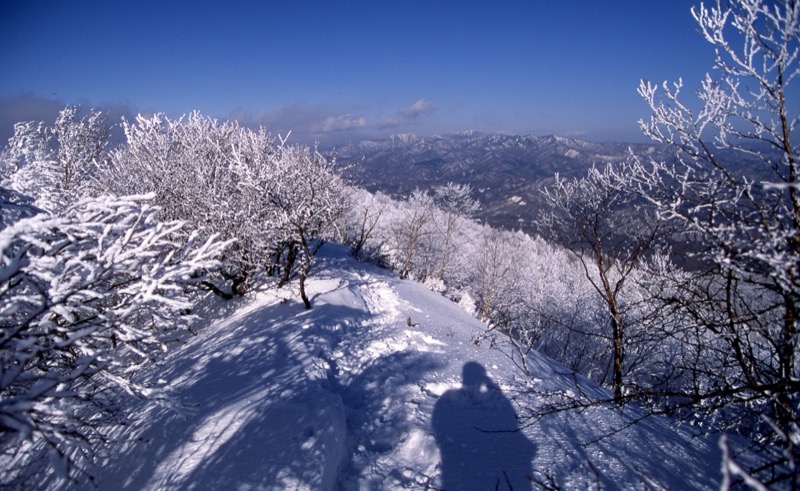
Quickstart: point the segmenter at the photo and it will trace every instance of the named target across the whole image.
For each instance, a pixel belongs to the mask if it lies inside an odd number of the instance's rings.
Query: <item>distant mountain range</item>
[[[631,151],[639,155],[668,159],[675,151],[665,146],[651,144],[595,143],[555,136],[520,136],[469,132],[443,136],[422,137],[411,134],[396,135],[386,139],[345,144],[333,150],[338,162],[347,166],[345,175],[350,182],[374,192],[378,190],[396,196],[407,196],[414,188],[427,189],[450,182],[470,184],[482,206],[479,216],[493,225],[511,229],[535,230],[532,223],[543,203],[541,189],[552,183],[556,172],[566,177],[582,177],[593,164],[600,166],[625,160]]]

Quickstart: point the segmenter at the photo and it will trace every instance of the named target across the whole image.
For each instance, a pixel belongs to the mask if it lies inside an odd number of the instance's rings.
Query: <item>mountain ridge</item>
[[[372,191],[380,191],[396,197],[407,195],[416,188],[428,189],[451,182],[470,185],[483,208],[477,216],[493,225],[509,229],[520,228],[528,232],[535,232],[534,219],[544,202],[541,189],[553,183],[556,172],[564,177],[582,177],[592,165],[602,165],[624,162],[631,154],[646,158],[670,159],[674,152],[668,146],[656,144],[616,143],[597,143],[554,135],[539,136],[527,135],[489,134],[476,132],[465,132],[453,134],[426,137],[410,134],[395,135],[381,140],[365,140],[336,147],[332,152],[338,161],[345,164],[344,176],[352,183]]]

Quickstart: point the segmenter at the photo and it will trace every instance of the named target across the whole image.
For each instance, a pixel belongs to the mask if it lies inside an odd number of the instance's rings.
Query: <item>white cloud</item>
[[[356,128],[362,128],[366,126],[366,122],[364,117],[350,114],[343,114],[341,115],[328,117],[323,121],[312,126],[312,132],[319,133],[325,133],[349,130]]]
[[[349,112],[347,108],[337,108],[327,104],[311,104],[301,101],[280,107],[271,112],[251,113],[244,111],[231,113],[230,118],[235,119],[245,126],[252,127],[262,126],[275,135],[279,134],[284,136],[290,132],[292,141],[308,143],[317,143],[332,139],[341,139],[348,131],[355,135],[359,135],[368,126],[365,117],[357,113]]]
[[[417,120],[421,115],[430,113],[436,110],[433,103],[423,98],[418,100],[408,107],[398,110],[399,114],[404,118],[408,120]]]

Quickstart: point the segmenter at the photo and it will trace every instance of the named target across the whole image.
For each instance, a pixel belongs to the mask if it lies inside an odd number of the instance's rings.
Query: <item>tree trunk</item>
[[[303,248],[303,256],[301,260],[301,266],[299,274],[299,286],[301,298],[306,309],[311,309],[311,303],[305,291],[305,285],[306,279],[310,273],[313,263],[313,256],[304,237],[303,236],[301,244]]]
[[[285,266],[281,279],[278,284],[276,288],[280,288],[285,285],[289,281],[290,275],[296,261],[298,249],[296,242],[291,242],[287,248],[287,254]]]
[[[784,330],[782,344],[779,349],[780,379],[781,383],[791,384],[794,375],[795,359],[797,344],[796,318],[795,307],[791,297],[788,294],[784,296],[785,311],[784,318]],[[788,434],[791,432],[792,416],[793,411],[791,398],[788,390],[783,390],[777,395],[776,399],[777,403],[776,412],[777,423],[782,430]]]
[[[270,254],[270,260],[267,266],[266,271],[268,276],[272,277],[276,275],[280,268],[280,260],[282,253],[282,248],[278,247]]]
[[[454,219],[453,220],[449,214],[447,220],[447,224],[444,236],[443,250],[441,268],[438,277],[438,279],[443,281],[446,269],[447,264],[449,260],[449,246],[452,230]]]
[[[305,282],[307,273],[305,269],[300,273],[299,282],[299,286],[301,298],[304,304],[306,310],[311,309],[311,303],[306,293],[305,288]]]
[[[613,356],[613,386],[614,398],[617,403],[622,402],[623,374],[623,364],[624,360],[623,343],[623,330],[618,313],[612,313],[612,320]]]
[[[608,306],[608,311],[612,327],[612,344],[613,348],[612,361],[612,379],[614,399],[618,404],[622,401],[624,358],[624,327],[621,315],[617,301],[617,293],[611,286],[604,263],[606,259],[604,253],[598,252],[595,258],[598,272],[602,285],[604,299]]]
[[[416,241],[416,236],[411,236],[408,243],[403,267],[400,273],[400,278],[404,279],[407,278],[410,271],[410,264],[413,257],[414,250]]]

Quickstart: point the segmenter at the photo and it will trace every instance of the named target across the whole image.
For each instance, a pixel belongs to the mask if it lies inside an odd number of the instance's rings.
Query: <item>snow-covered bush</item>
[[[138,116],[134,122],[122,121],[127,141],[113,152],[111,161],[100,170],[99,184],[106,191],[118,195],[154,193],[156,203],[161,207],[160,218],[164,220],[186,220],[192,225],[191,229],[201,229],[207,234],[218,234],[223,238],[237,240],[225,251],[223,274],[233,281],[233,289],[243,291],[250,275],[265,262],[263,255],[270,242],[263,204],[273,180],[273,168],[270,161],[274,140],[263,132],[254,134],[233,123],[217,121],[194,112],[186,118],[173,120],[159,113],[151,117]]]
[[[480,208],[479,202],[471,197],[472,193],[471,186],[464,184],[456,184],[451,182],[441,186],[437,186],[434,190],[434,221],[438,229],[437,238],[438,236],[440,254],[437,278],[443,282],[446,276],[452,269],[452,257],[457,255],[463,243],[458,234],[465,228],[465,222],[473,216]]]
[[[149,118],[139,116],[134,123],[122,122],[128,142],[113,152],[111,162],[100,170],[99,180],[106,190],[118,194],[154,193],[164,220],[185,220],[209,234],[215,233],[226,239],[235,239],[224,254],[222,274],[232,282],[233,293],[244,293],[253,274],[266,266],[276,275],[282,265],[286,281],[297,264],[311,268],[305,249],[299,264],[294,260],[304,241],[309,244],[322,238],[344,206],[344,186],[334,170],[334,162],[305,146],[288,144],[272,137],[263,129],[255,131],[242,127],[235,122],[221,122],[195,112],[175,121],[159,113]]]
[[[227,244],[215,240],[179,239],[184,222],[159,222],[156,218],[159,209],[151,204],[152,196],[82,200],[55,215],[43,213],[6,224],[0,232],[0,429],[0,464],[3,468],[2,481],[6,484],[25,477],[27,463],[47,453],[54,468],[63,476],[73,476],[87,465],[89,456],[103,442],[110,427],[124,422],[127,416],[120,396],[161,397],[159,392],[135,378],[138,369],[152,362],[181,328],[187,326],[192,301],[188,288],[219,265],[217,258]]]
[[[110,131],[105,116],[99,111],[91,111],[86,115],[79,118],[80,110],[79,106],[68,106],[60,111],[52,127],[42,122],[22,122],[15,124],[15,130],[2,157],[3,174],[7,181],[4,185],[24,194],[34,197],[39,208],[50,211],[58,210],[76,201],[85,195],[91,187],[91,180],[95,173],[95,167],[106,158]]]
[[[336,226],[339,241],[351,247],[351,253],[356,259],[365,255],[369,258],[382,246],[379,238],[376,244],[377,231],[383,214],[391,198],[379,192],[371,193],[365,190],[356,188],[348,188],[346,192],[348,199],[348,205],[341,216],[339,222]]]
[[[432,273],[435,266],[434,237],[436,231],[433,219],[434,205],[433,198],[425,191],[416,188],[398,210],[401,215],[393,221],[390,246],[398,266],[398,270],[401,277],[410,277],[423,281]]]
[[[0,186],[0,230],[4,229],[8,226],[22,219],[31,217],[43,211],[34,206],[32,198],[12,190]]]
[[[275,238],[273,251],[285,250],[287,258],[284,268],[284,274],[280,284],[285,283],[292,271],[296,269],[299,279],[300,296],[307,309],[312,307],[305,291],[305,280],[311,271],[315,255],[321,243],[330,233],[330,229],[344,212],[347,204],[345,186],[341,179],[334,171],[335,162],[306,146],[280,144],[276,149],[274,161],[276,175],[274,187],[263,204],[265,208],[267,221],[263,226],[270,227]]]
[[[465,255],[462,249],[481,229],[470,217],[479,207],[478,203],[470,197],[471,190],[469,186],[450,183],[434,189],[432,193],[417,189],[404,199],[398,201],[378,193],[374,195],[364,192],[352,195],[357,213],[351,212],[349,228],[353,230],[354,237],[352,241],[356,250],[360,251],[366,246],[373,255],[377,253],[386,264],[403,276],[423,282],[436,279],[429,284],[445,285],[436,288],[442,291],[458,289],[465,273],[459,261]]]

